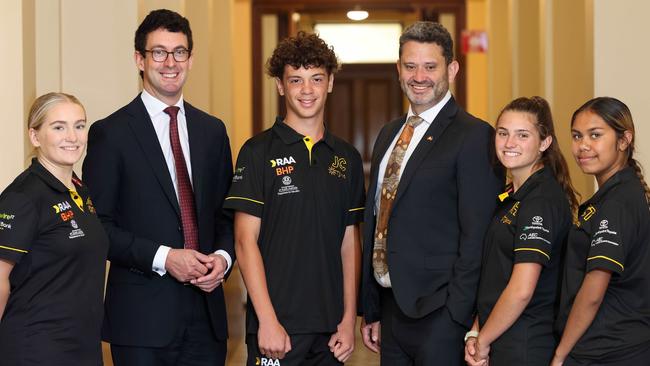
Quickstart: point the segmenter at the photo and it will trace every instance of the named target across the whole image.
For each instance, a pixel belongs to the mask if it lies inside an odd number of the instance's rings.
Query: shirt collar
[[[419,117],[421,117],[427,125],[430,125],[434,120],[442,109],[447,103],[451,98],[451,94],[449,89],[441,101],[432,107],[419,114]],[[415,114],[412,109],[412,105],[410,105],[407,115],[407,119]]]
[[[290,145],[299,141],[302,141],[305,136],[299,133],[283,122],[283,117],[276,117],[276,120],[272,128],[272,129],[280,138],[286,145]],[[333,149],[334,147],[334,140],[332,136],[327,129],[325,129],[323,137],[319,142],[322,141],[328,146]]]
[[[152,120],[157,116],[162,113],[164,113],[164,109],[168,107],[168,105],[153,96],[144,89],[143,89],[141,94],[141,98],[149,115]],[[185,114],[184,104],[183,99],[183,94],[174,105],[180,108],[180,113]]]
[[[70,191],[70,189],[45,168],[38,160],[37,158],[32,158],[32,162],[28,170],[36,175],[44,182],[53,189],[61,193]],[[73,171],[73,178],[72,180],[76,187],[81,187],[83,186],[80,179],[76,175]]]
[[[587,205],[597,203],[611,190],[615,187],[623,183],[627,182],[638,178],[633,168],[628,166],[622,169],[617,172],[606,181],[591,198],[581,205],[580,208],[586,207]]]
[[[524,183],[517,191],[513,193],[513,187],[509,183],[504,192],[498,195],[500,201],[502,202],[509,198],[517,201],[521,201],[531,190],[539,185],[539,183],[547,179],[552,178],[551,174],[551,170],[546,168],[547,167],[543,167],[536,171],[528,177]]]

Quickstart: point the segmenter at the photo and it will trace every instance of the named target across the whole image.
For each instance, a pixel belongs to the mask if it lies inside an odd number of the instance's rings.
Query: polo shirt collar
[[[543,181],[549,178],[551,174],[551,170],[543,166],[542,168],[534,172],[524,183],[517,191],[513,193],[513,188],[511,184],[508,185],[505,191],[498,196],[501,202],[505,201],[509,197],[514,200],[521,201],[530,191],[536,187]]]
[[[284,122],[282,117],[276,117],[276,120],[272,128],[272,129],[280,138],[283,142],[287,145],[293,144],[299,141],[302,141],[305,136],[299,133],[293,129]],[[323,137],[319,142],[322,141],[323,142],[332,149],[334,149],[334,141],[333,137],[326,128]]]
[[[580,206],[581,208],[591,204],[599,202],[607,193],[615,187],[623,183],[633,180],[637,178],[636,174],[633,168],[629,166],[624,168],[617,172],[606,181],[591,198]]]
[[[32,163],[28,169],[54,190],[61,193],[67,192],[71,191],[63,183],[52,174],[39,162],[37,158],[33,158]],[[81,180],[73,173],[73,183],[77,186],[82,186]]]

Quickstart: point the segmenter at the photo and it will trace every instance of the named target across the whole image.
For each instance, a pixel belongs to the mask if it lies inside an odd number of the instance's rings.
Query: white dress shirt
[[[434,106],[418,115],[424,120],[414,130],[411,140],[405,152],[399,173],[400,179],[410,157],[430,126],[441,110],[451,98],[451,94],[448,90],[442,100]],[[380,163],[378,171],[377,184],[377,188],[375,192],[375,199],[374,212],[376,217],[379,212],[381,197],[381,189],[388,161],[395,145],[400,135],[406,124],[406,122],[395,136]],[[381,285],[387,288],[391,287],[390,276],[388,272],[376,281]],[[410,105],[406,120],[415,114]],[[390,231],[390,225],[387,230]]]
[[[163,153],[174,188],[178,198],[178,184],[176,175],[174,155],[172,150],[169,131],[170,116],[163,110],[169,106],[157,99],[150,94],[144,89],[141,94],[141,98],[150,117]],[[189,177],[191,184],[193,184],[192,179],[191,154],[188,135],[187,123],[182,95],[179,100],[175,105],[180,108],[177,118],[178,129],[180,142],[186,164]],[[166,273],[165,265],[168,253],[171,248],[161,244],[154,257],[152,265],[152,270],[162,276]],[[233,262],[230,256],[225,250],[217,250],[215,253],[223,256],[227,263],[226,273],[230,268]]]

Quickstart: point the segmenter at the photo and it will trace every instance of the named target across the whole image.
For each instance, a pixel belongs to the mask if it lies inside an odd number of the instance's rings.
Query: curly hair
[[[267,74],[272,77],[276,77],[282,79],[286,65],[290,65],[295,68],[306,67],[304,68],[319,67],[324,67],[329,75],[335,73],[339,68],[339,63],[332,47],[315,34],[308,34],[301,31],[294,37],[288,37],[280,42],[267,62],[266,67]]]

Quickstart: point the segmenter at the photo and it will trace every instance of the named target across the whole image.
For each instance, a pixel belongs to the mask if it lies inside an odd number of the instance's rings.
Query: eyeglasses
[[[183,62],[187,61],[190,55],[190,51],[184,48],[179,48],[172,51],[167,51],[163,49],[159,49],[145,50],[145,54],[147,52],[151,53],[152,59],[156,62],[165,62],[170,54],[171,54],[176,62]]]

